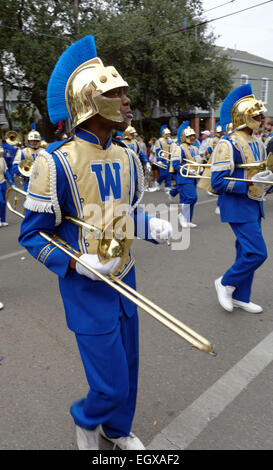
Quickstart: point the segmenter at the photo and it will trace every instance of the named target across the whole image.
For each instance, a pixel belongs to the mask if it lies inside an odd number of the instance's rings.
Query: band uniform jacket
[[[96,218],[96,207],[101,210],[106,221],[112,216],[107,208],[123,203],[133,206],[137,196],[137,171],[130,151],[113,144],[111,138],[103,148],[98,137],[89,131],[77,127],[75,136],[63,143],[52,144],[46,151],[42,150],[33,167],[31,175],[26,203],[26,215],[22,223],[19,241],[35,258],[59,276],[59,286],[64,305],[68,327],[74,332],[84,334],[104,334],[111,331],[116,327],[121,303],[126,315],[130,317],[136,312],[136,305],[102,281],[94,281],[83,275],[79,275],[75,270],[69,268],[70,257],[39,236],[39,231],[55,234],[80,253],[97,253],[98,241],[79,227],[64,219],[63,213],[79,217],[90,223],[90,214],[95,210],[92,216],[92,225],[100,224],[100,220]],[[133,215],[135,224],[135,236],[152,241],[148,228],[149,216],[136,208]],[[134,260],[131,254],[126,259],[122,259],[122,266],[119,272],[114,274],[135,289],[135,279]]]
[[[265,160],[266,156],[266,151],[262,142],[254,136],[249,136],[243,131],[236,131],[229,136],[224,136],[218,143],[212,155],[211,180],[212,188],[222,196],[219,198],[221,218],[222,222],[237,223],[243,223],[256,221],[264,216],[263,203],[262,201],[263,197],[261,188],[253,185],[248,186],[247,181],[230,181],[223,178],[228,177],[246,179],[250,179],[260,170],[254,169],[246,169],[235,167],[240,164],[251,163]]]

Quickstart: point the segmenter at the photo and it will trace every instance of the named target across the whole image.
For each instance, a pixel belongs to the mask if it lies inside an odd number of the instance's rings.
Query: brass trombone
[[[206,339],[174,317],[163,309],[132,288],[122,281],[116,278],[112,275],[108,276],[103,275],[76,256],[80,254],[65,242],[56,236],[50,236],[43,232],[39,232],[39,235],[65,253],[88,270],[96,275],[99,279],[103,281],[137,305],[161,323],[196,348],[211,355],[215,356],[216,354],[211,343]],[[24,215],[13,208],[11,202],[11,195],[12,191],[18,192],[26,197],[27,192],[15,187],[10,187],[7,192],[7,207],[14,213],[24,219]],[[98,232],[99,229],[86,223],[80,219],[69,216],[65,216],[69,221],[93,232]],[[118,243],[120,241],[114,240]],[[103,250],[103,243],[101,247]],[[72,248],[73,253],[70,252]]]
[[[164,154],[172,155],[171,154],[171,152],[165,151],[163,149],[158,152],[158,157],[161,158],[162,158],[168,162],[167,164],[163,163],[164,162],[159,162],[157,161],[153,163],[155,165],[159,167],[164,169],[168,169],[168,165],[171,161],[171,158],[164,156]]]
[[[211,176],[206,176],[201,174],[202,168],[211,168],[212,164],[204,164],[195,162],[185,159],[187,163],[181,166],[180,171],[181,176],[184,176],[190,178],[211,179]],[[252,163],[244,164],[239,164],[235,166],[236,168],[249,169],[256,169],[260,171],[268,170],[273,171],[273,154],[271,151],[266,160]],[[225,177],[224,180],[235,181],[240,181],[252,183],[261,183],[261,180],[252,180],[241,178]],[[263,184],[273,185],[273,181],[264,181]],[[195,170],[196,174],[190,174],[190,170]],[[186,174],[182,173],[186,170]]]

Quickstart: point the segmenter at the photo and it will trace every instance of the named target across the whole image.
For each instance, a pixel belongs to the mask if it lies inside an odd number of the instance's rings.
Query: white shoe
[[[155,185],[155,191],[159,191],[161,188],[161,184],[159,184],[156,180]]]
[[[215,214],[220,215],[220,209],[218,205],[215,210]]]
[[[4,305],[1,301],[0,304],[0,310],[4,308]]]
[[[1,226],[4,227],[4,226],[8,226],[8,223],[6,222],[1,222]]]
[[[236,287],[230,286],[225,286],[221,284],[222,277],[221,277],[215,280],[215,286],[219,303],[226,311],[232,312],[233,310],[233,304],[232,293],[234,292],[235,288]]]
[[[132,433],[131,432],[129,436],[125,437],[111,438],[106,435],[103,430],[101,426],[100,427],[100,434],[107,440],[113,443],[117,446],[122,450],[144,450],[145,448],[139,438]]]
[[[211,192],[212,191],[207,191],[207,194],[210,196],[218,196],[216,194]]]
[[[190,222],[189,224],[190,228],[194,228],[197,227],[197,224],[192,223]]]
[[[99,450],[99,428],[93,429],[95,430],[90,430],[80,427],[76,425],[76,434],[78,449],[81,450]]]
[[[169,191],[169,194],[168,194],[170,202],[174,202],[176,197],[177,196],[172,196]]]
[[[263,312],[263,308],[260,306],[254,303],[250,302],[246,303],[246,302],[239,301],[235,299],[232,300],[234,308],[235,307],[240,308],[248,312],[256,314]]]

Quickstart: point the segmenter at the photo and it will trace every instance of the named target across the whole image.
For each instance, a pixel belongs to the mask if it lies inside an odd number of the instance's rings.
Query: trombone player
[[[22,149],[18,149],[14,158],[12,168],[12,176],[16,175],[20,176],[23,180],[24,185],[24,189],[26,192],[28,186],[31,168],[34,162],[38,155],[40,149],[41,137],[40,133],[35,129],[35,124],[32,124],[32,131],[29,132],[27,137],[28,145]]]
[[[172,229],[168,222],[147,215],[138,210],[137,206],[144,193],[142,168],[138,157],[131,150],[112,144],[112,133],[114,129],[124,131],[133,117],[126,93],[128,85],[113,66],[105,67],[97,55],[93,36],[89,35],[71,45],[60,57],[53,71],[48,85],[47,98],[49,116],[53,124],[70,117],[75,134],[65,141],[55,142],[41,152],[34,165],[30,180],[28,196],[25,203],[26,215],[23,221],[19,241],[36,258],[59,276],[60,290],[64,305],[68,327],[74,331],[90,389],[86,397],[75,402],[70,410],[76,426],[77,445],[80,450],[99,450],[99,433],[123,450],[144,449],[143,443],[131,431],[136,402],[138,367],[138,319],[135,305],[99,279],[94,273],[50,243],[45,243],[39,232],[55,233],[80,253],[78,257],[99,274],[109,275],[113,274],[130,286],[135,287],[134,259],[129,251],[105,263],[100,262],[98,255],[99,242],[77,226],[73,225],[62,215],[66,213],[89,220],[93,209],[95,224],[112,222],[112,213],[107,210],[110,202],[116,209],[121,204],[129,206],[139,236],[159,244],[170,237]],[[104,221],[96,219],[96,207],[104,216]]]
[[[253,94],[251,85],[247,84],[239,87],[232,91],[223,101],[220,112],[220,121],[223,126],[232,123],[233,131],[222,138],[217,145],[213,154],[211,172],[211,184],[213,189],[220,193],[221,197],[219,202],[221,221],[229,223],[234,233],[236,240],[236,258],[234,264],[219,278],[215,282],[215,286],[219,303],[227,311],[232,312],[234,308],[240,308],[248,312],[256,314],[263,312],[263,307],[251,302],[251,289],[255,271],[267,259],[267,248],[262,234],[261,223],[261,218],[264,217],[263,198],[271,181],[273,186],[273,174],[270,170],[260,171],[257,164],[253,169],[253,164],[261,162],[267,157],[264,144],[253,135],[253,131],[261,126],[263,114],[266,110],[262,102],[257,100]],[[237,167],[243,164],[248,164],[248,168]],[[235,180],[226,179],[232,175]],[[236,177],[244,180],[236,181]]]

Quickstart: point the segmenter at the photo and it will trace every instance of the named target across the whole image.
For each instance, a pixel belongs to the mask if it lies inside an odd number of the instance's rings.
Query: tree
[[[113,64],[130,85],[130,96],[134,107],[144,112],[151,108],[159,98],[161,106],[175,111],[179,106],[186,110],[191,106],[199,106],[207,109],[225,97],[231,87],[231,75],[226,58],[219,55],[214,45],[214,37],[207,34],[205,24],[197,25],[203,22],[201,0],[195,0],[111,0],[107,1],[63,0],[2,0],[0,4],[0,55],[9,54],[15,65],[5,67],[3,73],[6,86],[16,88],[28,98],[37,108],[42,117],[40,130],[49,142],[54,138],[54,129],[49,121],[46,104],[46,92],[48,80],[56,62],[61,54],[71,43],[87,34],[94,34],[99,55],[106,65]]]

